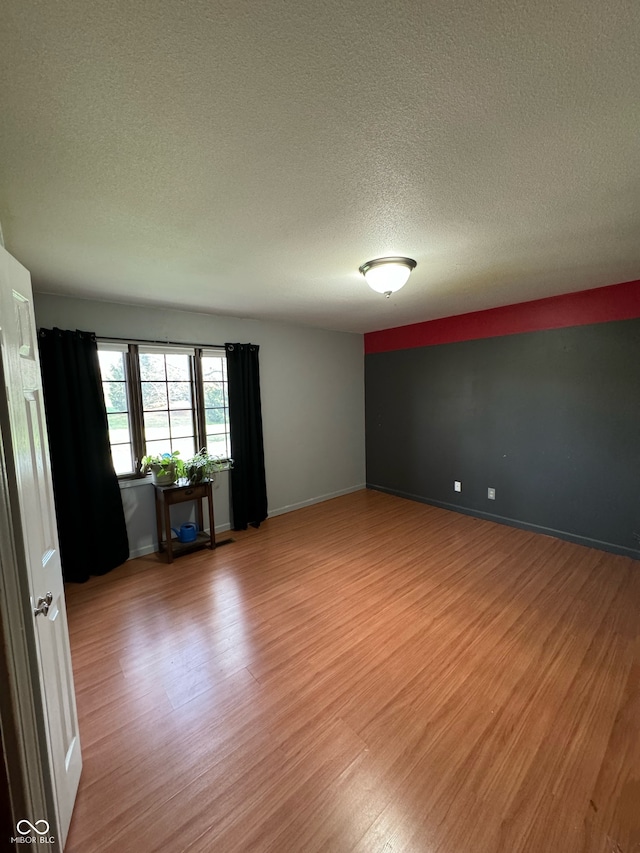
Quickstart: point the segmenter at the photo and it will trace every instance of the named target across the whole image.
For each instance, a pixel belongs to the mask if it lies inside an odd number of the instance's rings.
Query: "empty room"
[[[37,848],[79,853],[633,853],[640,850],[640,67],[640,7],[625,0],[550,3],[463,2],[187,3],[0,2],[0,373],[0,722],[0,849]]]

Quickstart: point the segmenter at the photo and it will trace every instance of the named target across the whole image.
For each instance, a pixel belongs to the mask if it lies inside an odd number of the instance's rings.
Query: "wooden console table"
[[[213,549],[216,547],[212,485],[211,481],[196,485],[176,485],[164,486],[154,485],[158,543],[160,552],[166,551],[169,564],[173,562],[174,557],[206,547]],[[176,539],[172,539],[171,532],[171,516],[170,512],[171,506],[188,501],[196,501],[196,517],[199,531],[196,540],[188,543],[181,543]],[[203,531],[203,499],[208,498],[208,508],[209,534]]]

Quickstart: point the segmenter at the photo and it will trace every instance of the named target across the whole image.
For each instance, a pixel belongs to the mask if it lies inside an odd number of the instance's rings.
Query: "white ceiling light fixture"
[[[375,291],[384,294],[388,299],[392,293],[401,289],[407,281],[411,272],[418,264],[415,260],[405,257],[387,257],[368,261],[360,266],[359,270],[363,275],[369,286]]]

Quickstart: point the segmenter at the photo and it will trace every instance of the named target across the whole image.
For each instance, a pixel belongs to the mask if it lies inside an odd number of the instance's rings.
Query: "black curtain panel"
[[[39,330],[39,344],[57,519],[63,575],[66,581],[84,582],[92,575],[103,575],[129,558],[128,539],[119,485],[113,466],[108,435],[108,426],[95,335],[87,332],[54,329]]]
[[[248,525],[258,526],[267,516],[267,501],[259,372],[259,346],[251,344],[226,343],[225,347],[227,356],[231,451],[234,462],[230,473],[233,520],[234,530],[247,529]]]

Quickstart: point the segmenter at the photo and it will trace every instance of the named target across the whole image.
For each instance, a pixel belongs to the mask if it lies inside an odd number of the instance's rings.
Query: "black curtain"
[[[39,330],[39,342],[45,405],[63,575],[66,581],[84,582],[92,575],[103,575],[129,558],[128,539],[119,485],[113,466],[108,435],[108,426],[95,335],[91,333],[54,329]]]
[[[225,347],[227,356],[231,452],[234,462],[231,472],[231,483],[233,524],[234,530],[247,529],[248,525],[258,526],[267,516],[267,503],[258,355],[259,346],[251,344],[226,343]]]

